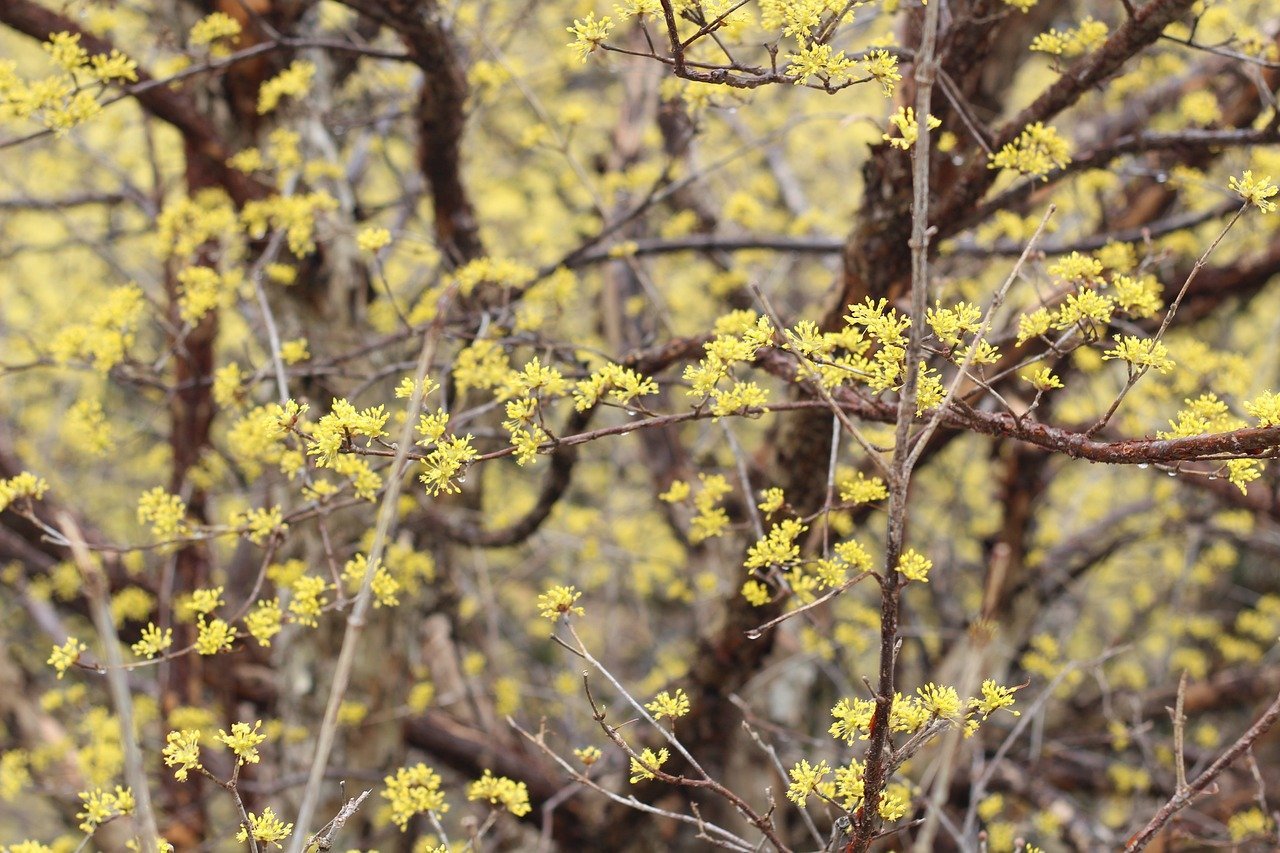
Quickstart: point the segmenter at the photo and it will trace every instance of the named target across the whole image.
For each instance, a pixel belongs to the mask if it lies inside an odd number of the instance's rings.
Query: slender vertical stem
[[[897,568],[904,544],[909,481],[912,467],[909,437],[917,403],[919,363],[923,350],[924,318],[928,295],[929,205],[931,134],[928,125],[932,88],[937,72],[936,46],[941,2],[926,6],[924,26],[914,76],[917,85],[915,111],[919,132],[913,151],[913,195],[911,248],[911,322],[896,419],[895,440],[889,482],[890,489],[884,575],[881,579],[881,634],[879,672],[864,773],[864,803],[855,814],[851,849],[861,853],[870,847],[882,822],[878,809],[889,774],[889,717],[896,686],[896,663],[902,580]]]
[[[288,853],[301,853],[320,798],[320,790],[338,729],[338,712],[349,685],[357,646],[372,605],[372,582],[398,511],[398,503],[415,427],[424,396],[423,383],[433,358],[453,289],[442,296],[436,319],[425,335],[417,365],[411,398],[377,517],[374,536],[367,558],[365,572],[348,619],[321,728],[317,736],[316,749]]]
[[[150,798],[142,756],[135,734],[132,700],[118,646],[119,641],[111,615],[107,594],[108,585],[101,568],[93,562],[81,532],[70,514],[63,513],[59,521],[75,560],[83,576],[92,619],[99,635],[108,686],[121,731],[125,776],[134,798],[134,820],[143,853],[156,853],[159,832]]]

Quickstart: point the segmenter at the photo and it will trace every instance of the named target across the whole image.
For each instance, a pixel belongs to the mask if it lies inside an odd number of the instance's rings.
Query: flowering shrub
[[[1280,590],[1273,576],[1280,379],[1274,364],[1280,257],[1276,23],[1250,0],[1140,0],[1114,7],[1029,0],[629,0],[608,4],[339,0],[211,4],[200,19],[172,3],[0,3],[0,278],[0,568],[5,618],[0,633],[0,851],[243,849],[471,849],[992,850],[1277,848],[1274,669]]]

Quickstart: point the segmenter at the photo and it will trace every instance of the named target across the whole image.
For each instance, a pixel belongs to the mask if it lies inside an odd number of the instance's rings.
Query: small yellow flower
[[[54,646],[47,663],[53,666],[57,674],[57,678],[61,679],[67,670],[77,662],[82,652],[87,650],[86,645],[71,636],[62,646]]]
[[[316,71],[316,67],[313,63],[302,60],[295,60],[291,65],[272,78],[263,83],[259,90],[257,111],[260,115],[269,113],[276,109],[283,97],[303,98],[310,89],[311,81]]]
[[[792,781],[786,794],[787,799],[799,806],[803,806],[808,797],[816,792],[819,786],[830,772],[830,768],[826,760],[819,761],[816,765],[812,765],[806,760],[802,760],[788,771]]]
[[[240,841],[247,841],[251,835],[254,840],[280,846],[279,842],[285,840],[292,832],[294,824],[281,821],[276,815],[270,806],[264,808],[261,815],[248,814],[248,828],[242,824],[236,838]]]
[[[1268,391],[1253,399],[1244,403],[1244,409],[1252,416],[1258,419],[1258,427],[1269,427],[1280,426],[1280,394]]]
[[[205,618],[202,614],[198,619],[198,635],[195,644],[195,649],[198,654],[205,656],[215,655],[231,649],[236,635],[235,630],[226,622],[218,617],[206,623]]]
[[[882,139],[892,146],[905,150],[909,149],[918,140],[920,127],[912,107],[900,107],[896,113],[889,117],[889,123],[898,129],[900,136],[894,137],[888,133],[882,134]],[[933,129],[941,126],[941,121],[932,115],[928,115],[926,123],[928,129]]]
[[[1176,365],[1169,356],[1167,347],[1159,340],[1127,336],[1115,336],[1116,346],[1104,352],[1103,360],[1120,359],[1134,366],[1146,366],[1153,367],[1161,373],[1169,373]]]
[[[266,739],[266,735],[258,732],[262,724],[260,720],[255,722],[252,728],[246,723],[239,722],[232,724],[232,734],[220,729],[216,739],[225,745],[235,753],[238,765],[259,763],[260,758],[256,746]]]
[[[932,567],[931,561],[913,549],[908,549],[900,558],[897,570],[909,580],[921,582],[928,582],[928,574]]]
[[[755,580],[749,580],[744,583],[741,591],[744,598],[754,607],[760,607],[767,603],[772,599],[772,595],[767,586]]]
[[[300,338],[282,342],[280,348],[280,354],[281,358],[286,364],[293,365],[307,360],[311,358],[308,347],[308,342],[306,338]]]
[[[1009,709],[1014,716],[1019,716],[1020,712],[1011,709],[1015,702],[1014,694],[1018,688],[1009,688],[998,685],[992,678],[983,681],[981,688],[982,698],[976,701],[976,709],[985,717],[997,710],[1002,708]]]
[[[244,619],[245,626],[253,638],[262,646],[270,646],[272,638],[282,630],[281,624],[283,614],[278,597],[268,600],[264,599],[258,601],[254,609]]]
[[[538,604],[539,614],[543,617],[554,621],[566,615],[583,615],[585,611],[575,604],[581,596],[574,586],[563,586],[557,585],[538,596]]]
[[[1041,368],[1024,376],[1024,379],[1039,391],[1047,391],[1064,387],[1059,377],[1048,367],[1041,367]]]
[[[502,804],[513,816],[520,817],[532,811],[526,783],[518,782],[502,776],[495,777],[486,769],[481,779],[472,782],[468,788],[467,799],[473,801],[486,800],[493,805]]]
[[[686,715],[690,709],[690,703],[687,695],[682,688],[677,688],[673,694],[665,690],[658,694],[652,702],[646,704],[645,707],[659,720],[665,717],[674,720]]]
[[[643,780],[651,780],[657,778],[653,771],[659,769],[669,759],[669,753],[666,748],[662,748],[655,754],[651,748],[645,748],[637,758],[633,757],[630,761],[630,783],[635,784]]]
[[[589,55],[601,47],[607,38],[613,26],[611,18],[606,16],[597,21],[593,11],[584,19],[575,19],[572,26],[567,28],[567,32],[574,36],[575,40],[568,44],[585,64]]]
[[[1274,212],[1277,208],[1277,202],[1270,200],[1280,192],[1280,187],[1271,182],[1270,176],[1254,180],[1252,170],[1245,170],[1240,178],[1231,177],[1229,181],[1229,188],[1236,192],[1249,204],[1253,204],[1266,213]]]
[[[233,39],[239,35],[242,29],[239,22],[224,12],[215,12],[198,21],[191,29],[188,36],[189,43],[193,45],[209,45],[221,39]]]
[[[1038,122],[1026,127],[1015,141],[1007,144],[999,152],[989,155],[989,169],[1011,169],[1027,175],[1044,178],[1052,169],[1065,167],[1071,161],[1068,143],[1051,127]]]
[[[167,650],[173,643],[172,629],[167,628],[162,631],[150,621],[147,626],[142,632],[139,640],[130,647],[134,653],[147,659],[151,659]]]
[[[781,509],[785,502],[785,496],[783,490],[775,487],[765,490],[758,506],[759,510],[767,514],[771,514]]]
[[[170,731],[166,739],[167,743],[161,752],[166,766],[175,767],[174,776],[179,781],[187,781],[189,770],[197,770],[201,768],[199,752],[200,730]]]
[[[375,253],[390,244],[392,239],[390,231],[386,228],[376,227],[370,227],[361,230],[357,236],[356,242],[359,249],[364,252]]]
[[[414,815],[430,811],[440,815],[447,812],[449,807],[444,798],[444,792],[440,790],[441,777],[424,764],[419,763],[410,768],[399,768],[395,775],[384,777],[385,788],[381,795],[390,802],[392,821],[404,832],[407,828],[409,821]]]
[[[582,748],[576,748],[573,750],[574,754],[584,766],[590,766],[596,763],[602,757],[602,753],[596,746],[589,746]]]
[[[937,685],[931,682],[917,690],[921,706],[930,712],[934,716],[952,719],[959,717],[961,709],[961,701],[954,687],[942,685]]]
[[[673,480],[668,490],[658,495],[659,500],[668,503],[679,503],[688,499],[691,493],[691,488],[689,483],[681,480]]]

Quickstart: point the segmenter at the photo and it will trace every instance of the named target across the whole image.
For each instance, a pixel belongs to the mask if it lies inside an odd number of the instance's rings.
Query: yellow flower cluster
[[[983,682],[980,696],[962,700],[954,687],[929,683],[918,689],[915,696],[895,695],[890,713],[889,726],[895,732],[915,733],[937,719],[964,726],[966,735],[972,734],[978,724],[1001,708],[1015,715],[1019,713],[1013,710],[1014,694],[1018,688],[1006,688],[989,679]],[[870,738],[870,727],[876,704],[874,699],[842,698],[830,709],[834,721],[828,730],[832,737],[848,744]]]
[[[389,801],[392,822],[399,826],[402,832],[406,830],[410,819],[417,814],[428,812],[443,814],[448,811],[449,806],[444,799],[444,792],[440,790],[441,777],[421,762],[411,767],[400,767],[394,776],[384,777],[385,788],[381,795]]]
[[[235,514],[230,521],[231,525],[241,530],[246,537],[255,544],[260,544],[269,537],[276,534],[282,534],[288,530],[288,525],[284,522],[282,509],[278,505],[271,507],[252,509],[245,512]]]
[[[1153,339],[1140,338],[1131,335],[1115,336],[1116,345],[1102,355],[1103,360],[1121,359],[1134,367],[1153,367],[1161,373],[1167,373],[1173,369],[1175,364],[1169,356],[1168,348],[1160,341]]]
[[[456,286],[462,296],[471,296],[479,286],[486,284],[494,285],[507,289],[515,289],[523,287],[534,279],[536,271],[527,265],[504,259],[484,257],[470,262],[456,270],[447,277],[446,284]]]
[[[767,535],[759,540],[749,548],[744,567],[753,573],[759,569],[766,569],[772,566],[786,567],[800,559],[800,547],[795,541],[808,527],[796,519],[785,519],[772,527]]]
[[[868,52],[862,60],[865,73],[870,77],[878,81],[882,87],[882,93],[886,98],[892,96],[897,83],[902,79],[898,69],[898,60],[896,56],[883,49],[876,49]]]
[[[246,841],[251,837],[256,841],[277,845],[288,837],[292,832],[294,824],[285,822],[276,816],[271,807],[267,805],[259,816],[248,812],[248,827],[242,825],[236,836],[238,841]]]
[[[700,489],[693,497],[693,503],[697,513],[690,521],[689,539],[695,544],[721,535],[729,524],[729,517],[719,502],[733,490],[723,475],[700,473]],[[689,483],[675,479],[666,491],[658,496],[661,501],[674,504],[688,501],[693,493]]]
[[[386,228],[376,227],[370,227],[361,230],[356,238],[357,246],[361,251],[373,254],[390,244],[392,239],[390,231]]]
[[[453,376],[459,392],[463,394],[472,389],[489,389],[501,385],[511,371],[508,357],[499,344],[491,339],[478,339],[458,353],[454,363]]]
[[[208,621],[202,615],[197,618],[198,635],[194,646],[197,653],[203,656],[211,656],[230,650],[236,637],[236,632],[227,622],[220,618],[215,618]]]
[[[912,147],[919,138],[920,127],[912,107],[900,107],[889,119],[889,123],[898,130],[899,136],[893,136],[889,133],[882,134],[882,139],[892,146],[905,151]],[[926,122],[927,129],[933,129],[941,126],[941,121],[932,115],[928,115]]]
[[[220,729],[216,739],[232,750],[236,756],[238,764],[256,764],[261,760],[256,746],[266,739],[266,735],[258,732],[262,724],[259,719],[251,728],[248,723],[238,722],[232,724],[232,730],[230,734]]]
[[[163,487],[155,487],[142,495],[139,499],[137,509],[137,519],[140,524],[150,524],[153,535],[161,540],[180,537],[188,531],[186,520],[186,504],[179,496],[170,494]]]
[[[1233,431],[1247,426],[1246,421],[1231,413],[1229,406],[1214,394],[1206,392],[1195,399],[1184,399],[1184,407],[1170,423],[1170,430],[1157,432],[1159,438],[1166,439]],[[1280,397],[1269,391],[1250,401],[1245,401],[1243,408],[1252,416],[1258,419],[1258,426],[1264,427],[1280,425]],[[1253,459],[1233,459],[1225,463],[1228,481],[1245,493],[1248,483],[1261,477],[1263,462]]]
[[[114,447],[110,423],[107,419],[101,403],[97,400],[80,400],[69,409],[64,417],[61,432],[68,443],[92,456],[103,456]]]
[[[351,403],[343,399],[335,398],[332,402],[330,412],[320,418],[313,428],[308,443],[307,455],[316,457],[316,464],[320,467],[333,467],[337,457],[356,437],[363,437],[370,443],[386,434],[383,428],[389,416],[382,405],[357,411]]]
[[[851,75],[856,67],[855,62],[846,56],[844,50],[834,52],[831,44],[813,41],[801,45],[798,51],[784,56],[788,63],[784,70],[785,75],[792,78],[797,85],[806,84],[815,77],[824,84],[834,86],[845,82]]]
[[[258,601],[253,610],[244,617],[245,627],[260,646],[269,647],[271,643],[271,639],[282,630],[282,619],[283,615],[278,597],[269,600],[263,599]]]
[[[1052,169],[1065,167],[1071,160],[1067,143],[1054,128],[1037,122],[1025,128],[1016,140],[1003,146],[1000,151],[989,155],[989,169],[1009,169],[1023,174],[1045,178]]]
[[[47,481],[27,471],[23,471],[13,477],[5,479],[0,479],[0,511],[4,510],[20,499],[41,500],[49,487]]]
[[[261,85],[258,95],[257,112],[262,115],[272,112],[276,109],[283,98],[290,97],[301,100],[309,92],[312,79],[316,72],[316,67],[313,63],[303,60],[295,60],[285,69]]]
[[[402,585],[392,574],[386,565],[380,564],[375,567],[371,583],[371,590],[374,596],[375,607],[391,607],[399,604],[398,594]],[[360,587],[367,570],[367,556],[358,553],[344,565],[342,576],[349,594],[355,594]]]
[[[593,11],[583,19],[575,19],[567,31],[574,37],[574,41],[568,44],[583,63],[587,62],[587,57],[602,46],[612,30],[613,23],[609,15],[597,20]]]
[[[765,393],[752,382],[746,383],[736,380],[732,372],[735,364],[753,360],[760,348],[772,342],[773,330],[767,318],[755,316],[754,312],[742,311],[721,318],[716,327],[717,336],[704,345],[705,355],[698,364],[685,367],[683,378],[691,384],[686,393],[705,402],[709,397],[717,417],[733,413],[749,406],[754,407],[762,406],[766,402]],[[733,387],[727,391],[717,386],[724,379],[734,379]]]
[[[61,365],[80,360],[90,361],[96,370],[104,374],[123,360],[135,341],[135,331],[146,309],[146,302],[142,291],[137,285],[132,284],[110,290],[91,315],[88,323],[73,323],[61,329],[55,336],[49,347],[51,357]]]
[[[137,655],[150,659],[170,648],[173,642],[172,629],[168,627],[162,631],[151,622],[141,632],[140,639],[131,646],[132,651]]]
[[[198,191],[194,197],[180,196],[166,203],[157,220],[156,247],[163,257],[188,258],[197,252],[201,246],[212,241],[230,241],[239,233],[241,226],[235,207],[222,189],[209,188]]]
[[[1087,16],[1077,27],[1062,31],[1051,29],[1047,32],[1037,35],[1030,46],[1030,50],[1070,58],[1079,56],[1097,49],[1106,41],[1108,30],[1106,24],[1096,20],[1091,16]]]
[[[472,801],[486,800],[493,805],[501,805],[516,817],[521,817],[532,811],[526,783],[515,781],[503,776],[494,777],[487,768],[481,779],[475,781],[470,784],[467,791],[467,800]]]
[[[870,360],[859,355],[852,360],[863,380],[873,391],[878,392],[897,387],[905,365],[906,343],[906,332],[911,326],[911,319],[898,314],[896,309],[888,308],[885,298],[875,303],[868,297],[862,304],[849,305],[844,320],[862,335],[879,345]]]
[[[1269,427],[1280,426],[1280,394],[1268,391],[1250,401],[1244,402],[1244,409],[1252,416],[1258,419],[1258,427]]]
[[[645,748],[638,756],[630,758],[630,784],[636,784],[643,780],[652,780],[656,778],[655,771],[660,769],[669,759],[669,751],[664,747],[655,752],[649,748]]]
[[[62,678],[67,670],[78,662],[81,653],[87,650],[86,645],[75,638],[70,636],[65,643],[60,646],[54,646],[47,663],[55,668],[58,680]]]
[[[691,708],[688,696],[682,688],[677,688],[674,693],[667,691],[662,691],[650,702],[643,706],[652,713],[655,719],[660,720],[664,718],[675,720],[687,714]]]
[[[176,768],[174,774],[177,781],[186,781],[191,770],[198,770],[202,768],[199,751],[200,733],[198,729],[170,731],[166,739],[166,746],[161,750],[165,766]]]
[[[45,127],[60,135],[93,118],[101,112],[102,104],[98,99],[102,89],[95,90],[81,84],[85,77],[103,84],[137,82],[137,63],[114,49],[109,53],[90,56],[80,42],[82,36],[64,31],[51,34],[43,47],[59,73],[28,82],[18,75],[16,63],[8,60],[0,61],[0,114],[39,120]]]
[[[1023,378],[1033,386],[1037,391],[1047,391],[1057,389],[1064,387],[1059,376],[1058,376],[1048,367],[1041,367],[1033,371],[1028,372]]]
[[[767,515],[771,515],[783,507],[785,503],[785,494],[783,489],[775,487],[764,490],[761,496],[761,501],[756,505],[759,510]]]
[[[928,582],[928,574],[932,567],[931,561],[913,549],[908,549],[901,556],[896,570],[909,580],[921,582]]]
[[[1280,188],[1272,182],[1270,176],[1254,179],[1252,170],[1245,170],[1240,178],[1233,177],[1229,178],[1229,188],[1239,194],[1247,204],[1253,204],[1265,213],[1274,212],[1277,208],[1277,203],[1271,200],[1280,192]]]
[[[559,620],[562,616],[573,615],[584,615],[583,607],[576,606],[576,602],[581,598],[581,592],[577,591],[575,586],[566,586],[558,585],[552,587],[538,596],[537,604],[539,613],[542,617],[554,621]]]
[[[575,384],[573,394],[576,411],[585,411],[594,406],[606,395],[615,403],[625,406],[638,397],[656,394],[659,389],[655,381],[633,370],[609,362],[602,368],[594,372],[586,379],[579,381]]]
[[[878,477],[867,477],[860,471],[854,473],[852,477],[842,479],[837,484],[841,502],[845,503],[860,504],[888,498],[888,490],[883,480]]]
[[[321,578],[305,575],[296,579],[291,586],[292,598],[289,604],[289,610],[298,624],[310,627],[318,627],[318,617],[328,603],[326,592],[334,587]]]
[[[81,821],[78,827],[83,833],[92,834],[100,825],[113,818],[133,813],[136,803],[130,788],[116,786],[113,792],[98,788],[77,794],[82,802],[82,810],[75,815]]]
[[[198,21],[190,30],[188,34],[188,43],[197,46],[211,45],[223,39],[233,40],[240,35],[242,28],[239,22],[224,12],[215,12]]]
[[[303,257],[315,251],[315,231],[317,219],[320,214],[337,208],[337,201],[325,191],[314,191],[307,193],[284,196],[273,196],[266,199],[252,200],[244,205],[240,216],[246,231],[254,239],[261,239],[273,230],[284,230],[290,251],[296,256]]]
[[[427,491],[434,496],[444,493],[448,494],[461,492],[460,484],[465,480],[464,470],[479,453],[471,444],[472,434],[462,436],[454,435],[437,442],[436,446],[422,462],[423,470],[419,478],[426,487]]]

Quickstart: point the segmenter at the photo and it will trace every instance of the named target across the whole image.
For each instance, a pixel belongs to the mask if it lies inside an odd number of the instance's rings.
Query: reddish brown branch
[[[483,256],[484,252],[474,208],[462,177],[462,139],[466,124],[466,102],[468,90],[466,71],[447,27],[446,16],[433,0],[343,0],[348,6],[397,32],[408,49],[407,59],[422,68],[424,77],[418,103],[414,112],[419,144],[418,155],[419,166],[429,185],[433,202],[435,231],[439,247],[449,262],[459,265]]]

